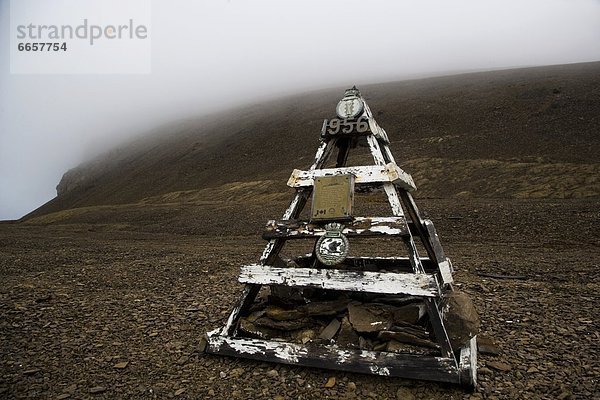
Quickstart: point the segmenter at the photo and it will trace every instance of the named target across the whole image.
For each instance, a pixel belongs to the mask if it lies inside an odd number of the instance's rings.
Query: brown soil
[[[470,200],[428,200],[418,203],[435,222],[448,254],[454,261],[458,286],[472,296],[481,316],[483,334],[494,339],[502,350],[499,356],[479,355],[480,387],[474,395],[452,386],[278,365],[204,355],[198,351],[199,339],[204,332],[222,326],[242,287],[236,281],[239,265],[257,261],[264,243],[255,233],[270,215],[280,215],[286,203],[280,201],[268,210],[259,203],[225,202],[219,207],[189,206],[187,229],[182,222],[160,226],[162,213],[155,213],[156,226],[133,218],[125,223],[13,224],[0,226],[2,284],[0,290],[0,393],[7,398],[33,397],[52,398],[71,393],[71,398],[89,398],[91,388],[102,386],[107,390],[97,398],[162,398],[176,396],[180,398],[317,398],[395,398],[397,392],[425,399],[470,398],[593,398],[599,396],[600,356],[597,344],[600,337],[598,308],[600,241],[597,229],[598,201],[593,199],[549,200]],[[528,276],[526,280],[483,279],[478,273]],[[494,360],[510,365],[510,371],[494,370]],[[338,383],[331,389],[323,386],[331,375]],[[373,211],[386,208],[380,203],[373,203]],[[129,362],[123,370],[114,367],[120,362]],[[390,243],[379,243],[383,252]]]
[[[455,265],[457,286],[473,298],[481,317],[482,334],[498,343],[500,355],[479,354],[479,388],[472,394],[457,386],[271,364],[202,354],[199,350],[200,335],[222,325],[243,288],[236,281],[240,265],[257,261],[265,242],[259,237],[266,220],[280,217],[293,193],[284,184],[292,168],[306,168],[314,152],[321,118],[329,117],[340,91],[281,101],[272,112],[264,112],[266,105],[251,106],[234,121],[216,115],[208,128],[194,128],[165,139],[137,143],[108,157],[113,165],[101,160],[73,172],[61,184],[62,195],[18,223],[0,223],[0,398],[286,398],[551,399],[600,398],[599,312],[600,260],[598,161],[600,63],[483,74],[374,86],[363,90],[380,123],[391,135],[393,152],[418,185],[417,200],[422,212],[434,221],[446,252]],[[357,215],[389,215],[389,207],[377,196],[357,197]],[[368,251],[381,254],[397,247],[394,241],[369,242]],[[492,279],[479,274],[525,275],[526,279]],[[215,141],[201,139],[208,130],[228,135]],[[368,248],[350,243],[353,250]]]

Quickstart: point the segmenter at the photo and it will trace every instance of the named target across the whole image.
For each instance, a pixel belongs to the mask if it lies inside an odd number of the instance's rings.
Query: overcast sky
[[[0,1],[0,219],[17,218],[56,196],[55,187],[64,172],[100,149],[164,122],[188,116],[196,116],[261,98],[327,87],[398,80],[417,75],[469,70],[569,63],[600,60],[600,0],[402,1],[352,1],[216,0],[196,1],[170,0],[152,1],[149,34],[151,46],[151,72],[147,74],[11,74],[10,59],[9,0]],[[39,0],[36,12],[51,17],[62,4],[59,0]],[[107,5],[102,13],[111,14]]]

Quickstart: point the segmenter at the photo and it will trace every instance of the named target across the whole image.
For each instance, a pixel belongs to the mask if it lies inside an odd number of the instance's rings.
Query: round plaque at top
[[[363,104],[362,100],[357,97],[346,97],[339,102],[336,108],[336,112],[338,117],[344,119],[352,119],[357,117],[362,114],[363,110]]]

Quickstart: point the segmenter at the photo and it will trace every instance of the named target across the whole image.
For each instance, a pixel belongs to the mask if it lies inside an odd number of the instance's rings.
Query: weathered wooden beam
[[[459,357],[459,367],[460,383],[464,386],[475,388],[477,384],[477,344],[476,335],[470,339],[470,340],[466,347],[462,348]]]
[[[387,294],[402,294],[426,297],[434,297],[439,296],[441,292],[434,275],[430,274],[396,273],[384,272],[352,271],[332,269],[300,268],[279,268],[255,264],[242,266],[239,278],[239,282],[251,284],[280,285],[303,287],[312,287],[324,289]]]
[[[370,268],[376,270],[393,270],[397,269],[409,272],[413,271],[409,257],[400,257],[394,256],[390,257],[382,256],[366,256],[362,257],[358,256],[349,256],[344,260],[344,264],[357,268],[366,269]],[[436,270],[431,260],[425,257],[420,257],[420,260],[426,272],[435,272]],[[313,258],[312,253],[298,257],[294,257],[294,261],[303,266],[307,266],[306,263]]]
[[[230,314],[226,323],[224,327],[221,332],[222,335],[233,335],[236,333],[239,319],[242,314],[247,310],[254,300],[259,292],[260,288],[260,285],[247,284],[244,289],[240,297],[240,299]]]
[[[439,268],[440,276],[442,281],[442,285],[450,285],[454,282],[453,280],[451,263],[449,259],[447,257],[446,260],[442,262],[439,263]]]
[[[408,229],[404,217],[357,217],[354,220],[344,223],[345,227],[342,232],[348,236],[368,237],[385,235],[390,236],[401,236],[409,234]],[[326,232],[323,224],[315,224],[308,221],[294,220],[272,220],[268,222],[262,237],[267,240],[278,238],[285,238],[292,239],[323,236]]]
[[[393,353],[392,352],[343,349],[333,345],[318,345],[310,343],[303,345],[293,343],[256,339],[221,336],[213,331],[208,334],[206,353],[248,358],[263,361],[330,369],[361,373],[454,383],[460,383],[460,376],[454,358],[449,358]]]
[[[392,162],[384,165],[360,166],[329,168],[306,171],[295,169],[288,181],[287,185],[294,188],[312,186],[314,185],[314,179],[318,177],[351,174],[355,175],[356,179],[355,181],[356,185],[374,183],[393,183],[405,190],[412,191],[416,190],[416,186],[411,176]]]

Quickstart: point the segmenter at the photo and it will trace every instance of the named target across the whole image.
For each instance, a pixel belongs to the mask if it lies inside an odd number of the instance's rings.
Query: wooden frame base
[[[467,347],[462,349],[458,366],[455,358],[450,358],[353,349],[343,349],[335,345],[320,345],[308,343],[304,345],[286,342],[246,338],[239,338],[221,335],[221,330],[217,329],[208,333],[205,338],[206,342],[205,353],[245,358],[263,361],[317,368],[322,368],[377,375],[443,382],[458,384],[471,388],[476,386],[476,337],[472,338]]]

